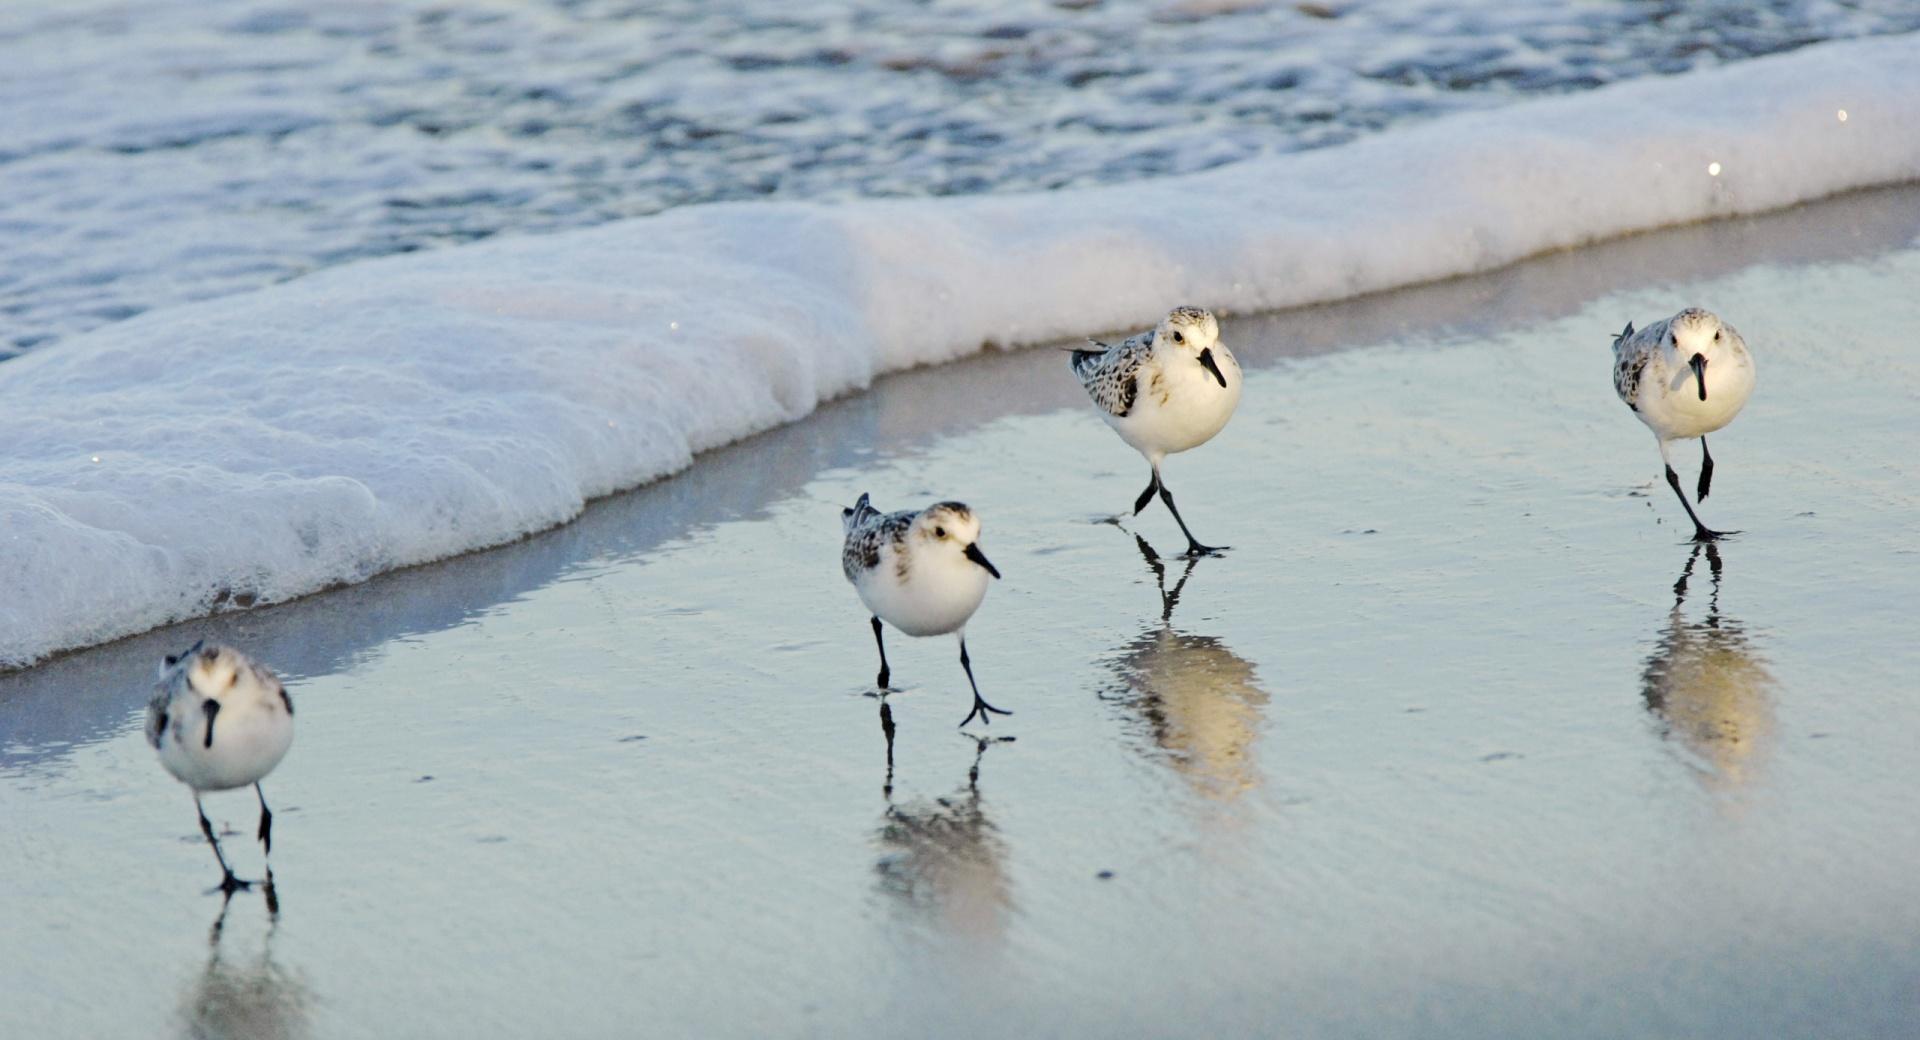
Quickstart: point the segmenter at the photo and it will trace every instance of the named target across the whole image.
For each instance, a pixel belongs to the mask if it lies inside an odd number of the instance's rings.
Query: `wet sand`
[[[1189,567],[1164,510],[1110,525],[1146,481],[1145,467],[1091,412],[1054,351],[1000,354],[889,378],[799,424],[710,454],[680,477],[596,504],[579,522],[525,542],[290,604],[156,632],[0,678],[0,918],[0,1036],[1240,1036],[1908,1036],[1920,1010],[1920,708],[1914,703],[1919,411],[1920,189],[1902,189],[1556,254],[1496,274],[1224,325],[1249,377],[1240,413],[1218,440],[1165,470],[1197,535],[1235,548]],[[203,634],[253,648],[287,675],[299,710],[296,747],[271,779],[280,916],[242,893],[224,916],[186,791],[163,774],[139,733],[153,663]],[[983,693],[1014,716],[958,733],[968,699],[951,640],[892,639],[891,769],[865,616],[838,572],[839,508],[866,490],[885,508],[959,496],[985,515],[983,546],[1004,573],[968,633]],[[1743,416],[1714,439],[1717,474],[1703,518],[1745,532],[1708,553],[1689,545],[1650,436],[1611,395],[1609,335],[1687,304],[1710,306],[1739,326],[1756,352],[1760,385]],[[249,795],[207,799],[242,874],[258,873]]]

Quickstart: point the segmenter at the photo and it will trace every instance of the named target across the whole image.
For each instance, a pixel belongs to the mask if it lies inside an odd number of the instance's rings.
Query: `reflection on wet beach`
[[[978,745],[965,784],[952,795],[897,804],[892,799],[890,781],[887,790],[888,804],[875,837],[882,852],[875,865],[879,889],[908,916],[936,932],[981,943],[1003,939],[1014,911],[1013,894],[1006,868],[1007,849],[985,810],[979,787],[981,762],[988,748],[1013,738],[972,738]]]
[[[308,1013],[313,1000],[312,993],[300,975],[275,961],[272,954],[273,924],[269,926],[257,952],[246,957],[229,957],[223,948],[231,899],[225,902],[209,933],[209,957],[203,970],[181,998],[182,1036],[193,1038],[235,1038],[239,1040],[292,1040],[310,1035]],[[270,892],[265,898],[270,916],[275,906]]]
[[[1642,672],[1642,695],[1648,711],[1659,721],[1662,734],[1695,756],[1702,780],[1711,789],[1733,789],[1747,782],[1761,762],[1775,730],[1773,691],[1776,683],[1741,622],[1723,615],[1718,607],[1723,565],[1717,545],[1696,545],[1674,587],[1675,600],[1666,625]],[[1685,606],[1701,555],[1707,558],[1711,582],[1704,619],[1687,621]]]
[[[1154,750],[1201,795],[1213,799],[1233,799],[1257,786],[1262,778],[1252,754],[1269,696],[1259,685],[1253,664],[1215,637],[1182,632],[1172,625],[1172,615],[1198,560],[1188,557],[1172,588],[1167,588],[1167,565],[1142,538],[1134,538],[1155,578],[1162,604],[1161,620],[1116,651],[1109,664],[1115,679],[1109,698],[1120,703],[1129,715],[1143,723]]]

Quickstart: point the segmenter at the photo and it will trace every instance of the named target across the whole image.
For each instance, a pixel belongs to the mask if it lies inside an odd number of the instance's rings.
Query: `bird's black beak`
[[[970,543],[964,551],[966,557],[983,568],[997,580],[1002,576],[979,548],[977,543]]]
[[[1209,348],[1201,351],[1199,355],[1199,363],[1212,374],[1224,389],[1227,385],[1227,381],[1214,359]]]
[[[1707,401],[1707,393],[1704,381],[1704,372],[1707,364],[1707,360],[1702,353],[1695,353],[1689,360],[1689,365],[1695,374],[1699,400]]]

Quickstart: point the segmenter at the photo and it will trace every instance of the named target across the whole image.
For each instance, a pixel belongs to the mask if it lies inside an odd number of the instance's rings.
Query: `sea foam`
[[[1723,68],[1467,114],[1333,148],[1253,161],[1193,176],[1055,193],[829,204],[731,204],[693,207],[574,233],[507,239],[338,267],[268,290],[150,313],[0,364],[0,667],[215,611],[278,600],[521,537],[572,518],[587,501],[685,468],[697,452],[794,419],[890,370],[951,360],[988,344],[1021,345],[1148,323],[1175,302],[1239,311],[1288,307],[1488,269],[1537,253],[1660,225],[1767,210],[1855,188],[1920,179],[1920,40],[1910,36],[1823,45]]]

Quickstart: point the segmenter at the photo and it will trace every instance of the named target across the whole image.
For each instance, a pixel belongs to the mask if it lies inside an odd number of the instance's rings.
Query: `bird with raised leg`
[[[283,759],[293,739],[293,705],[284,686],[273,673],[232,647],[197,643],[181,655],[167,657],[160,671],[156,692],[148,706],[145,733],[165,769],[192,790],[201,830],[211,846],[224,876],[217,890],[229,896],[254,884],[235,876],[201,804],[201,794],[253,786],[261,808],[256,836],[270,856],[272,815],[259,783]],[[273,875],[268,864],[264,881],[272,905]]]
[[[1702,448],[1702,461],[1696,486],[1696,500],[1703,503],[1709,492],[1715,467],[1705,436],[1726,426],[1742,410],[1756,384],[1753,360],[1740,334],[1709,311],[1690,307],[1669,318],[1636,331],[1631,322],[1614,340],[1614,382],[1617,395],[1655,435],[1663,461],[1665,478],[1695,526],[1695,542],[1710,542],[1738,532],[1707,529],[1685,494],[1671,460],[1671,443],[1676,440],[1699,438]]]
[[[965,640],[965,626],[983,600],[989,579],[1001,576],[979,547],[980,520],[965,504],[946,500],[923,509],[883,513],[872,506],[868,494],[862,494],[854,506],[843,510],[843,572],[871,614],[871,624],[881,663],[876,683],[886,692],[891,675],[885,652],[883,622],[913,637],[954,634],[959,640],[959,657],[973,692],[973,706],[962,727],[977,717],[990,724],[989,714],[1012,714],[988,703],[979,694]]]
[[[1217,318],[1202,308],[1178,307],[1154,328],[1112,346],[1092,340],[1095,350],[1073,349],[1070,366],[1106,421],[1124,441],[1145,457],[1151,466],[1150,482],[1133,504],[1136,516],[1158,495],[1187,537],[1189,556],[1214,554],[1228,547],[1200,544],[1186,524],[1160,474],[1165,456],[1190,450],[1212,439],[1231,418],[1241,395],[1241,370],[1231,351],[1220,341]]]

